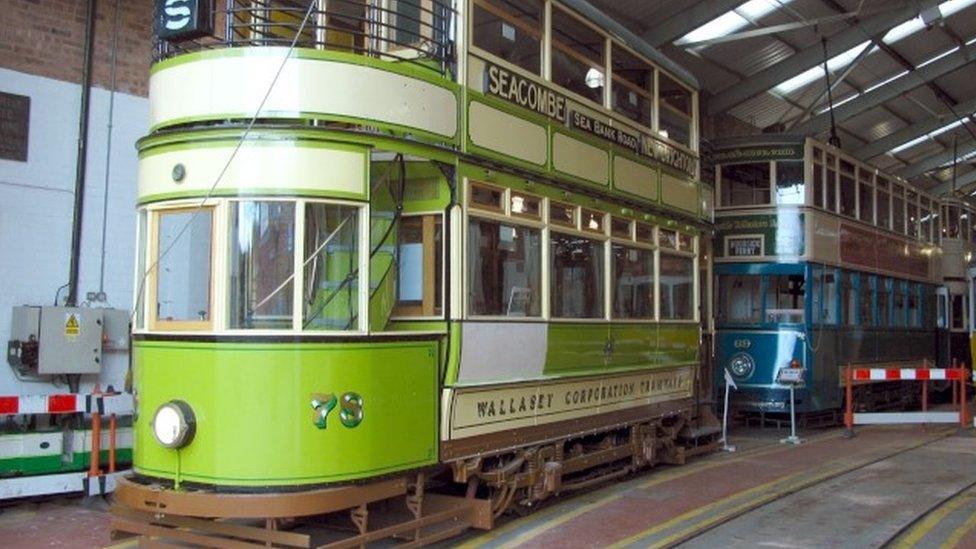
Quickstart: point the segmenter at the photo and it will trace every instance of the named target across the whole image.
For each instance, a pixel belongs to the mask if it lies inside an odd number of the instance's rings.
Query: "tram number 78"
[[[311,394],[311,406],[313,410],[313,423],[320,429],[326,429],[329,415],[339,405],[339,422],[347,428],[355,428],[364,420],[363,398],[355,392],[346,392],[337,399],[334,394]]]

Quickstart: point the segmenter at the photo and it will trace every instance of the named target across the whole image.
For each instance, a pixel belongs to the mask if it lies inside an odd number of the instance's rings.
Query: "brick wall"
[[[80,83],[82,71],[85,24],[88,0],[3,0],[3,16],[0,20],[0,67],[74,83]],[[120,92],[143,96],[147,94],[148,74],[151,57],[152,0],[97,0],[93,70],[93,86],[110,89],[112,48],[116,9],[118,4],[118,42],[116,88]]]

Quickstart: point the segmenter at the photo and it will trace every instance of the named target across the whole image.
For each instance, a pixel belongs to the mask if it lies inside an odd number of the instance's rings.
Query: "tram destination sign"
[[[626,149],[637,155],[653,159],[691,176],[696,176],[698,160],[695,156],[650,135],[626,130],[617,126],[613,126],[580,111],[571,109],[571,99],[531,79],[486,61],[484,89],[487,93],[561,123],[572,129],[582,131]]]
[[[772,145],[744,147],[714,151],[710,156],[710,161],[714,164],[725,164],[745,162],[788,160],[804,160],[804,143],[786,143]]]

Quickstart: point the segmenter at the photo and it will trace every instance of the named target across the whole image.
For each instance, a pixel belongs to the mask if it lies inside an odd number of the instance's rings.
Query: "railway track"
[[[939,539],[940,545],[944,547],[955,547],[969,531],[976,529],[976,515],[972,512],[976,504],[976,480],[949,495],[931,507],[924,513],[900,529],[879,547],[887,549],[906,549],[918,546],[922,542],[951,516],[957,512],[969,516],[959,524],[953,524],[949,529],[949,535]]]

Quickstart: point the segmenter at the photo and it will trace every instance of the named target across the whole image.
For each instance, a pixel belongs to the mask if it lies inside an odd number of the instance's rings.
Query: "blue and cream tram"
[[[941,229],[940,234],[942,286],[938,291],[937,320],[938,333],[937,342],[937,362],[940,367],[950,367],[954,362],[969,365],[973,364],[969,341],[969,329],[972,317],[970,310],[966,279],[966,268],[971,264],[976,246],[976,225],[973,221],[976,210],[971,204],[957,199],[946,198],[941,201]]]
[[[935,359],[937,289],[940,283],[938,201],[901,181],[860,162],[839,149],[808,138],[788,136],[762,136],[716,143],[712,159],[716,172],[717,189],[715,258],[716,292],[716,360],[719,378],[726,368],[738,385],[734,400],[737,409],[748,412],[779,412],[789,410],[788,390],[774,382],[779,368],[806,367],[805,385],[797,394],[797,412],[815,412],[838,408],[842,405],[841,374],[844,365],[895,365]],[[890,399],[896,395],[880,394],[879,398]]]

